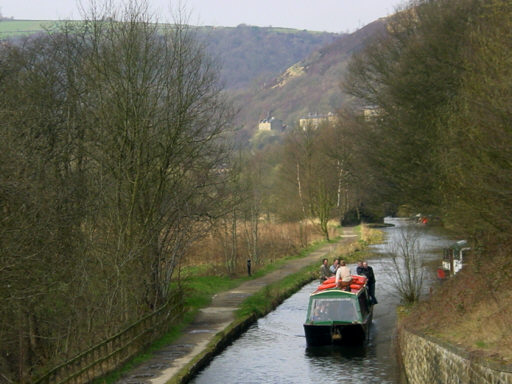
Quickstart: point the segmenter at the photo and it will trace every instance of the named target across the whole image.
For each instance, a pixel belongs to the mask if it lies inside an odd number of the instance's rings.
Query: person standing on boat
[[[329,268],[333,276],[334,275],[335,275],[339,266],[340,259],[339,258],[335,258],[337,259],[334,259],[333,263]]]
[[[363,264],[363,260],[362,262],[361,260],[357,262],[356,274],[359,275],[364,275]]]
[[[331,276],[331,272],[328,266],[328,259],[326,258],[324,258],[322,262],[322,264],[320,268],[320,280],[323,281],[324,281]]]
[[[366,276],[368,280],[367,283],[368,288],[368,292],[373,304],[377,304],[378,302],[375,296],[375,285],[376,281],[373,269],[365,260],[362,265],[362,274]]]
[[[351,273],[349,268],[346,264],[344,260],[341,260],[339,264],[340,265],[336,273],[336,275],[335,282],[337,287],[341,289],[350,290],[350,284],[352,280],[352,278]]]

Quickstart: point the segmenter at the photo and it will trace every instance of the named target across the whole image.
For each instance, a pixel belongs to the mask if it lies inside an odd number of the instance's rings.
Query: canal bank
[[[338,243],[330,243],[302,258],[290,260],[279,269],[264,276],[250,280],[231,290],[214,295],[211,305],[202,309],[191,324],[184,329],[181,337],[171,344],[155,353],[153,357],[122,376],[116,383],[131,384],[153,383],[154,384],[183,383],[188,381],[220,351],[234,339],[244,332],[258,318],[266,313],[252,313],[237,317],[237,312],[244,301],[259,294],[267,295],[271,304],[265,311],[270,311],[284,299],[300,288],[304,284],[314,278],[311,273],[306,273],[313,265],[320,264],[321,259],[325,256],[332,253],[337,246],[348,250],[350,245],[358,240],[358,235],[347,227]],[[290,283],[284,290],[282,284],[283,280],[298,273],[302,278]]]
[[[431,336],[420,332],[409,330],[404,327],[398,327],[398,343],[403,372],[408,384],[438,383],[449,384],[458,384],[462,383],[473,384],[512,384],[512,366],[499,364],[486,360],[477,352],[470,352]]]

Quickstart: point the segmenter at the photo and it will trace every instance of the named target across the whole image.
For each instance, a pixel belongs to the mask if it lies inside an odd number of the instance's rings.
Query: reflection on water
[[[369,342],[358,346],[332,346],[307,348],[302,324],[305,321],[309,295],[318,286],[318,281],[310,283],[281,304],[277,309],[258,321],[249,330],[218,356],[191,383],[256,383],[316,383],[320,381],[331,381],[338,384],[361,379],[365,383],[399,383],[399,373],[392,345],[396,317],[395,308],[399,301],[393,290],[389,276],[392,262],[386,258],[376,258],[368,261],[377,276],[376,292],[379,303],[375,307]],[[422,255],[425,261],[439,259],[440,249],[450,243],[432,230],[422,227],[421,237]],[[411,223],[407,221],[392,219],[391,222],[397,226],[385,229],[387,242],[372,248],[377,253],[386,253],[400,237],[400,230]],[[355,265],[348,266],[355,272]]]

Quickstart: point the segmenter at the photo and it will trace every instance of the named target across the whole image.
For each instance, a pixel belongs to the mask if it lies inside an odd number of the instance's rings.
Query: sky
[[[176,1],[164,0],[148,0],[153,11],[158,15],[160,21],[170,21],[170,16],[171,3],[176,4],[180,1],[184,6],[189,14],[189,24],[198,25],[225,26],[235,26],[242,24],[265,27],[270,26],[333,32],[351,32],[377,19],[394,13],[397,6],[404,3],[404,0],[181,0]],[[0,11],[3,16],[18,19],[48,20],[71,19],[81,19],[77,0],[0,0]],[[84,4],[89,4],[91,0],[82,0]],[[94,0],[99,4],[102,0]]]

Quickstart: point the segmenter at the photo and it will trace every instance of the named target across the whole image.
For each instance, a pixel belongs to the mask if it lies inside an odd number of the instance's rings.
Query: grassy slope
[[[405,326],[427,333],[483,358],[504,364],[512,364],[512,334],[509,329],[512,316],[512,276],[510,270],[511,262],[505,251],[495,253],[492,257],[470,260],[467,266],[453,278],[436,287],[429,299],[414,307],[403,309],[404,313],[403,321]]]

